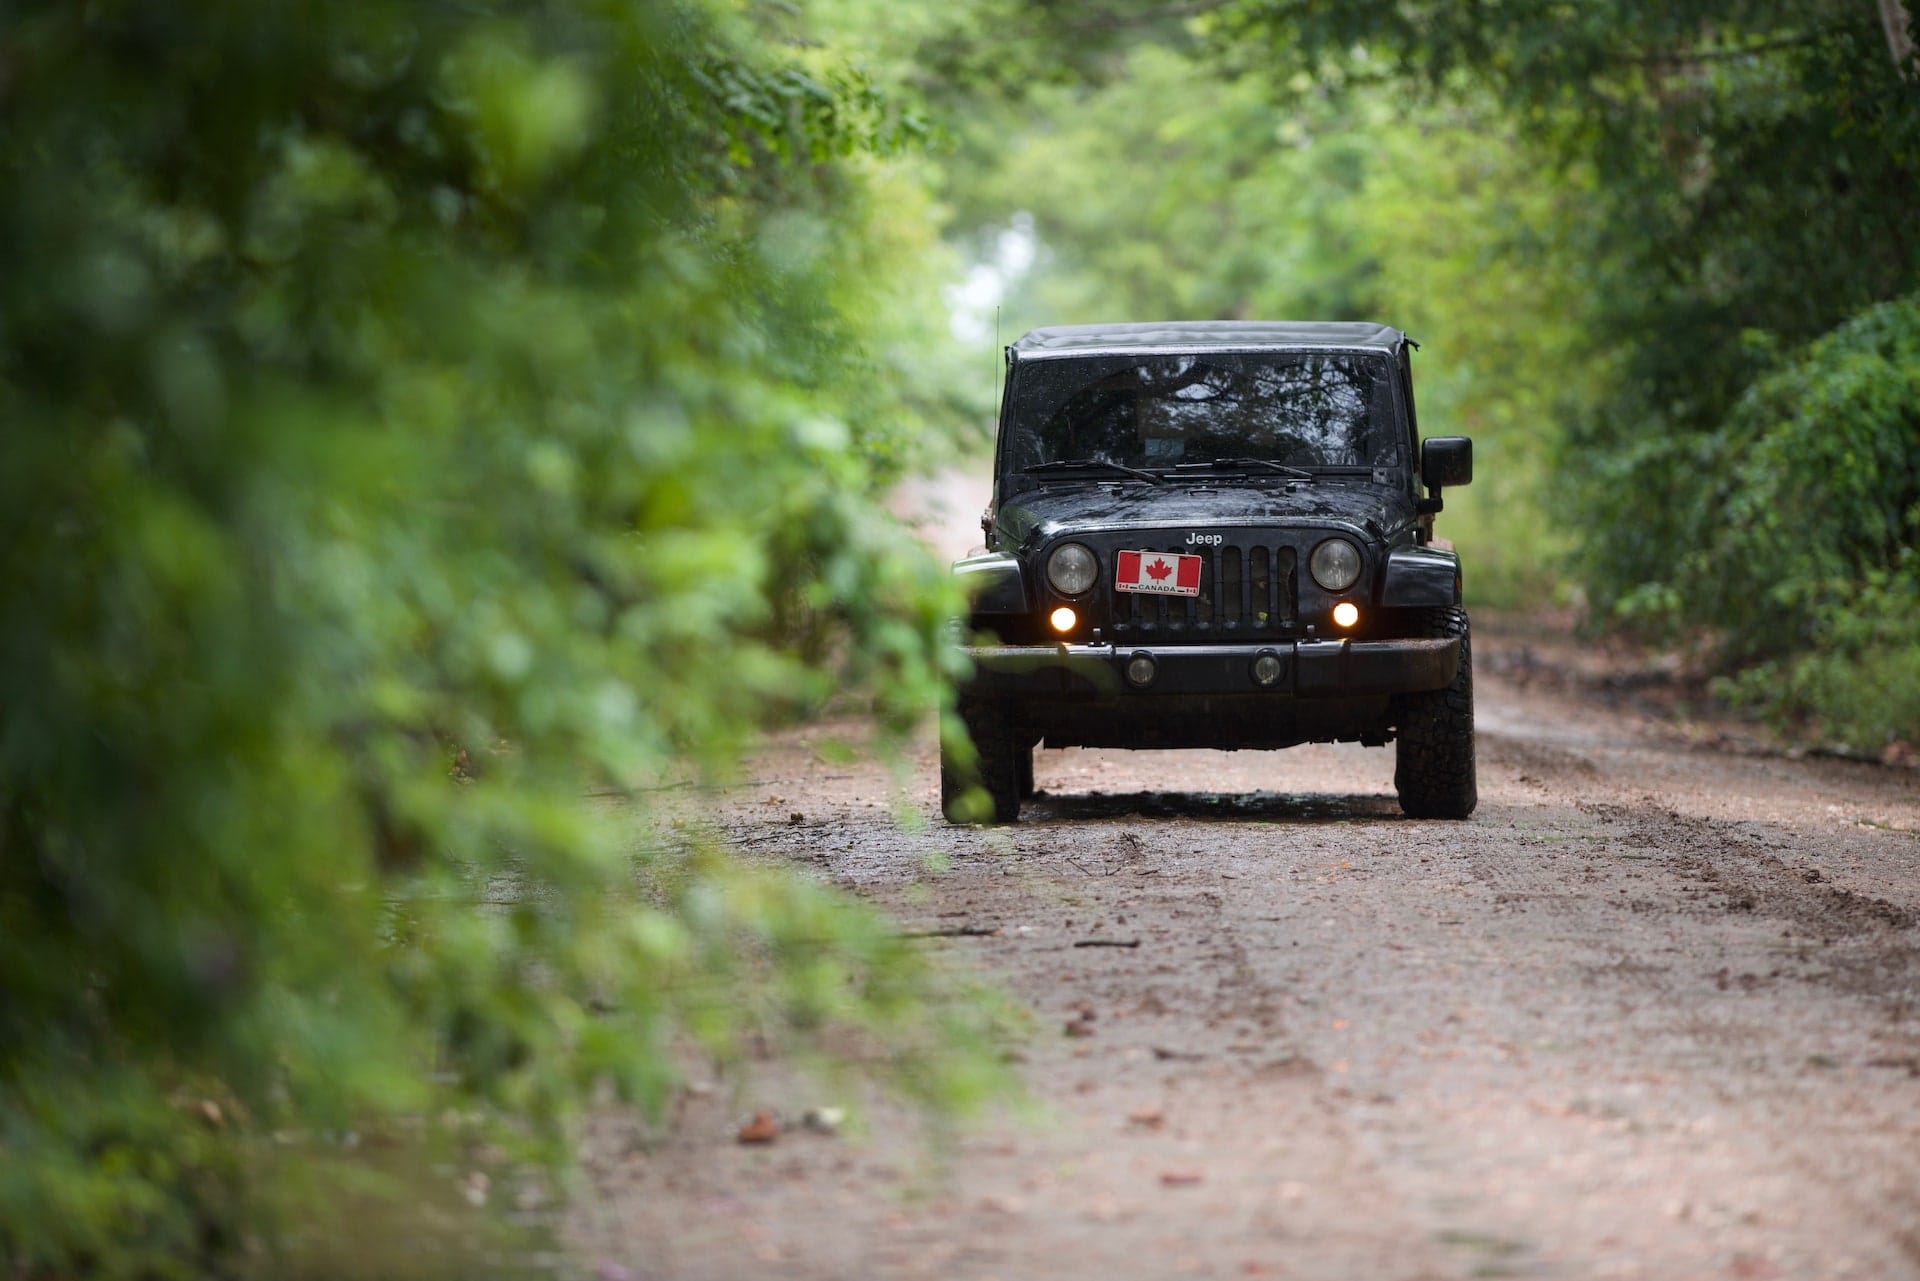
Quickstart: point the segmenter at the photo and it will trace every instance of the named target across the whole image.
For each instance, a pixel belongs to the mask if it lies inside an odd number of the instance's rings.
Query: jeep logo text
[[[1186,541],[1190,545],[1220,545],[1223,541],[1223,536],[1218,534],[1205,534],[1191,531]]]

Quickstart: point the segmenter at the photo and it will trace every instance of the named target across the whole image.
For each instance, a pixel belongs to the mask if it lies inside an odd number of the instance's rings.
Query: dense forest
[[[378,1132],[435,1150],[483,1144],[564,1167],[572,1127],[595,1098],[660,1107],[686,1054],[730,1058],[749,1042],[863,1060],[912,1097],[958,1109],[1005,1088],[994,1000],[935,972],[876,915],[815,884],[747,867],[687,825],[615,823],[581,800],[722,776],[756,728],[858,696],[887,733],[906,732],[942,699],[947,575],[876,510],[897,478],[984,440],[1000,341],[1035,323],[1172,317],[1375,318],[1420,338],[1424,427],[1476,437],[1482,478],[1452,520],[1477,604],[1576,606],[1585,626],[1687,644],[1729,700],[1794,734],[1874,753],[1920,736],[1920,81],[1908,12],[1889,0],[1697,4],[1023,0],[483,3],[15,4],[0,19],[0,1082],[0,1268],[18,1277],[227,1275],[297,1264],[313,1206],[359,1185],[349,1137]]]

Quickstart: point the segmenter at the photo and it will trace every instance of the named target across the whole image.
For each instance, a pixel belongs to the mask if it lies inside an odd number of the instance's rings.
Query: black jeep
[[[1471,441],[1457,436],[1418,440],[1409,359],[1414,344],[1400,331],[1376,324],[1218,322],[1037,328],[1009,347],[991,506],[983,517],[987,551],[955,563],[969,594],[972,674],[959,689],[959,709],[977,758],[943,751],[942,802],[949,819],[1012,822],[1032,789],[1034,746],[1280,748],[1311,741],[1397,742],[1396,788],[1401,809],[1415,817],[1465,819],[1477,804],[1469,627],[1457,555],[1431,537],[1441,489],[1471,480]]]

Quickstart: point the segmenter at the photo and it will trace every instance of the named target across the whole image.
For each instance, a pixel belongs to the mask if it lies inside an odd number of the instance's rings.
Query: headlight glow
[[[1332,619],[1337,626],[1343,629],[1351,629],[1357,622],[1359,618],[1359,609],[1351,602],[1343,601],[1336,604],[1332,612]]]
[[[1324,589],[1333,592],[1343,591],[1352,586],[1359,576],[1362,562],[1358,549],[1344,538],[1330,538],[1318,545],[1311,554],[1308,567],[1315,582]]]
[[[1050,618],[1050,623],[1056,631],[1064,634],[1070,632],[1077,624],[1078,620],[1076,612],[1069,607],[1061,606],[1052,611]]]
[[[1079,595],[1091,588],[1096,578],[1097,568],[1095,557],[1087,547],[1077,543],[1067,543],[1056,548],[1047,561],[1046,570],[1047,579],[1056,592],[1069,596]]]

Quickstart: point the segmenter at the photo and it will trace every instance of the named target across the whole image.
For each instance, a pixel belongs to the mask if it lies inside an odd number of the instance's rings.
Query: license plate
[[[1119,551],[1116,560],[1116,591],[1177,596],[1198,596],[1200,592],[1202,557],[1195,555],[1141,551]]]

